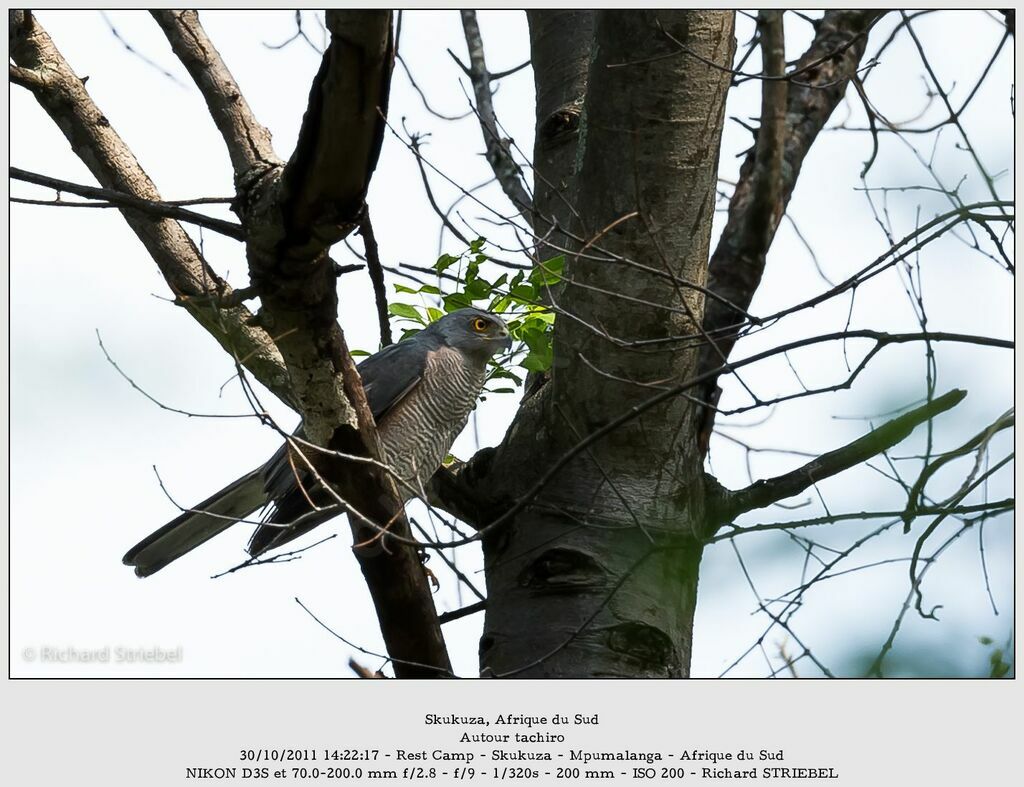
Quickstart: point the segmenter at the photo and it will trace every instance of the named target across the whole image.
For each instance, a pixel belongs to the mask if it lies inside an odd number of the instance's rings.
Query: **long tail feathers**
[[[267,503],[268,496],[264,488],[263,468],[259,468],[238,479],[197,506],[194,511],[186,512],[148,536],[128,551],[123,558],[124,564],[134,566],[136,575],[142,577],[149,576],[231,526],[236,520],[246,516]]]

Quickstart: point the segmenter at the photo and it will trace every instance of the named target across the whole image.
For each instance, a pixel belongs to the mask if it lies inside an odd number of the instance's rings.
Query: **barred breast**
[[[428,356],[423,378],[410,394],[382,419],[379,430],[386,460],[404,483],[398,484],[405,500],[412,498],[439,466],[467,422],[484,382],[486,368],[467,359],[458,351],[445,347],[431,352]]]

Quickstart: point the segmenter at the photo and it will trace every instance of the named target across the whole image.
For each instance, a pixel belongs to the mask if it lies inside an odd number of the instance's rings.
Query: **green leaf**
[[[415,307],[407,304],[399,303],[391,303],[388,308],[389,313],[399,317],[413,320],[422,324],[426,324],[423,318]]]
[[[539,263],[534,268],[530,275],[530,280],[538,285],[550,285],[561,281],[565,263],[565,259],[564,255],[560,255]]]
[[[536,301],[537,297],[537,288],[532,284],[520,284],[511,288],[510,295],[515,301],[522,303],[530,304]]]
[[[487,389],[489,393],[515,393],[515,388],[504,387],[504,388]]]
[[[520,365],[529,371],[536,372],[541,372],[545,371],[551,367],[553,359],[553,354],[549,346],[547,352],[531,351]]]
[[[394,284],[395,292],[407,294],[430,294],[437,295],[441,293],[440,289],[433,285],[425,284],[415,289],[406,286],[401,284]]]
[[[506,369],[502,368],[498,368],[490,374],[490,379],[509,379],[514,380],[517,384],[521,384],[523,381],[521,377]]]
[[[446,312],[451,312],[462,308],[466,308],[472,306],[472,300],[463,293],[453,293],[443,297],[444,308]]]
[[[1001,650],[997,649],[990,655],[990,677],[995,678],[1003,678],[1010,672],[1010,664],[1003,659],[1003,654]]]
[[[433,267],[439,272],[442,272],[458,262],[460,258],[447,254],[442,254]]]
[[[527,345],[531,351],[538,351],[550,346],[551,342],[551,336],[547,332],[533,328],[528,327],[521,332],[521,338]]]
[[[438,320],[444,316],[444,312],[436,308],[432,307],[426,307],[426,310],[429,322],[434,322]]]
[[[491,302],[487,310],[496,314],[501,314],[505,313],[512,302],[511,298],[506,295],[498,295]]]
[[[480,278],[476,278],[466,283],[465,294],[473,300],[480,300],[488,297],[491,293],[492,289],[492,285],[485,280]]]
[[[350,356],[355,357],[363,357],[371,355],[368,351],[356,349],[351,349],[349,352]]]

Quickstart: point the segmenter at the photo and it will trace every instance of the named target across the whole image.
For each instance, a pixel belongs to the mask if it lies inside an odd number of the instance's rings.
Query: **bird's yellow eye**
[[[489,322],[482,318],[478,317],[473,319],[471,325],[474,331],[481,333],[486,331],[489,326]]]

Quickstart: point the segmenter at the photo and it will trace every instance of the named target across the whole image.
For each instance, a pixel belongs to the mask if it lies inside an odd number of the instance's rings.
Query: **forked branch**
[[[9,12],[10,55],[17,67],[40,78],[20,82],[30,89],[37,101],[58,126],[102,188],[152,203],[162,203],[160,194],[138,161],[90,96],[85,85],[56,48],[49,36],[30,12],[14,10]],[[269,332],[252,325],[253,315],[246,307],[218,308],[208,296],[213,293],[226,298],[233,290],[203,260],[195,244],[176,220],[155,217],[126,207],[121,213],[156,263],[173,293],[184,303],[186,308],[233,357],[240,358],[256,378],[285,401],[290,401],[290,381],[282,359]]]
[[[729,356],[739,333],[730,327],[740,324],[762,279],[767,255],[779,223],[795,187],[803,163],[815,139],[843,97],[851,79],[856,74],[867,44],[867,32],[884,11],[826,11],[817,28],[816,37],[795,66],[801,81],[774,81],[775,85],[786,85],[786,90],[772,90],[772,79],[764,83],[762,121],[757,143],[745,159],[728,208],[728,221],[710,261],[708,287],[723,298],[707,301],[703,329],[715,339],[715,346],[704,347],[701,356],[701,370],[713,369]],[[781,36],[781,20],[776,24],[768,15],[762,23],[767,70],[778,66],[774,54]],[[776,103],[785,101],[785,125],[780,139]],[[717,379],[711,379],[700,398],[712,402]],[[714,411],[702,428],[705,434],[710,433]],[[818,63],[823,54],[837,53],[825,62]],[[819,63],[807,71],[808,64]]]

